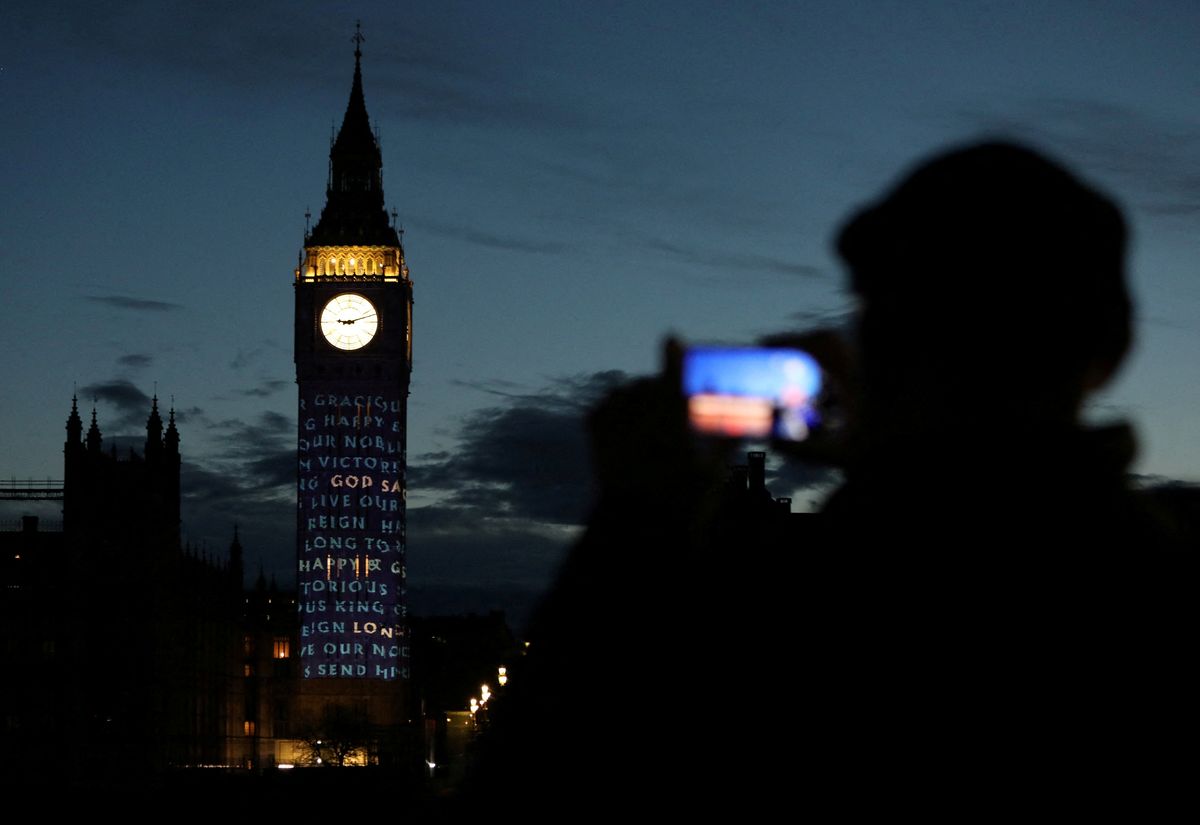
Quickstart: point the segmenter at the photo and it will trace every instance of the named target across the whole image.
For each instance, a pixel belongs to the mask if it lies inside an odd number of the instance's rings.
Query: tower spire
[[[164,445],[168,453],[178,454],[179,446],[179,435],[175,420],[174,400],[172,396],[172,402],[169,411],[168,423],[164,438]]]
[[[316,225],[306,240],[306,246],[341,246],[352,245],[399,246],[398,237],[389,224],[385,210],[382,183],[382,160],[379,145],[371,126],[364,97],[361,62],[363,37],[360,24],[351,40],[355,43],[355,65],[350,95],[344,117],[330,150],[330,171],[326,203]]]
[[[77,397],[73,392],[72,401],[72,406],[67,423],[68,445],[79,444],[81,440],[82,432],[82,422],[78,412],[77,401]]]
[[[162,440],[163,426],[162,420],[158,410],[157,401],[157,394],[155,393],[152,399],[152,408],[147,421],[147,434],[145,448],[145,454],[148,458],[161,452],[163,444]]]
[[[87,447],[90,452],[99,453],[102,446],[102,438],[100,430],[97,423],[97,413],[95,404],[94,402],[91,413],[91,423],[87,435]]]

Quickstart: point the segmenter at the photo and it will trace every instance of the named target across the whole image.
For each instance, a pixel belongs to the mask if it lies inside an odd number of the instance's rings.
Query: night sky
[[[1143,440],[1139,475],[1200,482],[1198,331],[1200,327],[1200,8],[1193,2],[986,3],[456,2],[61,3],[4,2],[0,14],[6,45],[0,59],[0,268],[0,476],[61,478],[63,429],[75,387],[86,415],[95,397],[104,438],[142,434],[152,392],[177,409],[184,459],[184,536],[221,555],[239,521],[250,567],[292,583],[296,396],[292,358],[293,278],[307,211],[321,211],[332,125],[341,123],[352,79],[354,20],[362,19],[365,102],[382,139],[387,204],[397,209],[415,289],[414,358],[409,437],[410,586],[417,611],[507,608],[519,618],[561,558],[588,509],[588,468],[577,416],[607,385],[656,368],[661,337],[670,330],[691,340],[749,341],[765,333],[840,322],[852,308],[829,243],[841,220],[933,149],[983,136],[1012,137],[1049,151],[1125,204],[1135,235],[1130,274],[1138,301],[1137,348],[1117,383],[1088,409],[1090,420],[1133,419]],[[770,483],[806,508],[820,491],[794,486],[816,476],[795,471]]]

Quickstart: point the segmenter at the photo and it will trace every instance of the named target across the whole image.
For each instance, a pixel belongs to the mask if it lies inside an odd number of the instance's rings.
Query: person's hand
[[[663,370],[659,375],[636,380],[611,392],[592,412],[588,421],[592,444],[594,469],[602,495],[611,494],[646,496],[662,500],[669,497],[693,495],[728,474],[729,452],[737,442],[725,439],[707,438],[699,439],[689,430],[687,422],[687,403],[681,389],[682,347],[675,338],[665,340]]]

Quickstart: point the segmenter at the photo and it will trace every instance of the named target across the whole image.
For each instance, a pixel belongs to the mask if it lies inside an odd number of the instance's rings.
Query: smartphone
[[[702,346],[687,349],[684,354],[682,388],[687,399],[689,423],[693,431],[703,434],[737,438],[775,438],[798,441],[808,438],[822,423],[819,404],[823,383],[821,370],[812,355],[798,349]]]

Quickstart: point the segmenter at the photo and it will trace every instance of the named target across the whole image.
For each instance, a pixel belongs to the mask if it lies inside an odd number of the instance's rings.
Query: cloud
[[[238,86],[266,82],[278,73],[281,66],[298,60],[286,44],[316,25],[313,14],[293,3],[271,9],[271,4],[215,4],[184,9],[147,0],[133,1],[116,5],[69,4],[52,8],[28,9],[13,29],[27,37],[43,38],[48,31],[59,31],[60,47],[96,55],[143,70],[156,69],[168,72],[184,72]]]
[[[262,385],[247,389],[237,391],[237,394],[248,397],[267,397],[273,395],[293,382],[279,379],[265,381]]]
[[[249,476],[261,486],[267,488],[289,486],[295,486],[297,469],[296,452],[294,447],[287,448],[264,453],[246,462],[246,468]]]
[[[998,114],[964,109],[953,116],[990,135],[1010,136],[1022,142],[1032,143],[1081,167],[1083,173],[1113,180],[1123,194],[1148,213],[1156,216],[1188,218],[1200,213],[1200,163],[1200,129],[1192,122],[1147,113],[1136,107],[1086,98],[1037,98]]]
[[[132,369],[142,369],[148,367],[153,361],[153,356],[146,354],[136,353],[132,353],[120,357],[117,363],[121,366],[128,367]]]
[[[550,254],[562,252],[570,249],[569,245],[558,242],[525,239],[483,231],[470,226],[456,225],[434,221],[420,220],[412,223],[422,229],[448,237],[488,248],[532,254]]]
[[[91,398],[115,407],[119,418],[114,422],[101,422],[101,428],[119,431],[135,427],[143,427],[151,407],[151,398],[129,381],[120,379],[86,385],[77,392],[84,399]]]
[[[441,66],[429,65],[416,70],[388,71],[385,66],[381,72],[373,65],[371,69],[372,81],[364,81],[369,108],[374,100],[380,100],[380,111],[403,111],[405,120],[422,120],[456,125],[477,124],[542,131],[585,130],[596,125],[581,111],[550,103],[543,97],[519,93],[515,85],[504,84],[498,77],[471,77],[465,71],[444,73]]]
[[[124,446],[135,446],[139,454],[144,448],[145,428],[152,404],[152,398],[127,379],[115,379],[86,385],[78,389],[77,395],[84,405],[90,399],[114,409],[117,414],[115,418],[102,412],[98,416],[98,423],[104,438],[105,447],[120,441]],[[174,410],[177,424],[193,423],[204,419],[204,412],[199,406]],[[165,424],[171,404],[160,399],[159,410]],[[126,436],[130,439],[127,444],[123,440]]]
[[[448,382],[452,385],[480,391],[485,393],[507,397],[515,397],[521,393],[517,391],[522,389],[523,385],[503,379],[494,378],[485,380],[474,380],[452,379]]]
[[[296,476],[296,451],[292,448],[284,450],[264,450],[244,455],[242,460],[233,465],[223,462],[191,463],[191,483],[185,490],[188,500],[225,504],[235,509],[241,506],[241,502],[261,499],[276,500],[294,487]]]
[[[459,431],[460,445],[453,453],[422,456],[409,467],[409,487],[445,493],[450,504],[489,517],[500,517],[554,524],[580,524],[588,502],[591,475],[582,415],[602,394],[627,378],[620,371],[606,371],[557,380],[539,393],[505,396],[501,404],[475,411],[464,420]]]
[[[112,307],[137,311],[164,312],[174,311],[184,308],[180,304],[116,295],[88,295],[86,300]]]
[[[220,87],[261,97],[302,87],[349,93],[352,26],[337,18],[331,30],[328,12],[316,6],[278,0],[249,4],[198,4],[190,6],[133,0],[122,4],[31,8],[12,21],[10,35],[39,43],[53,37],[60,48],[130,67],[137,75],[172,75],[199,88]],[[364,21],[364,87],[371,112],[401,112],[405,121],[423,120],[456,125],[477,124],[553,129],[588,126],[576,106],[551,103],[542,91],[543,79],[532,76],[506,40],[460,17],[474,12],[442,7],[405,7],[376,4]],[[296,50],[295,43],[316,43],[315,49]]]
[[[293,417],[267,410],[251,420],[229,419],[214,422],[205,420],[197,408],[194,421],[204,427],[213,438],[206,441],[218,445],[195,460],[185,460],[198,454],[188,449],[189,433],[185,428],[180,437],[185,458],[181,468],[182,504],[185,532],[192,541],[216,547],[223,552],[231,539],[233,523],[239,524],[248,559],[261,559],[268,575],[276,577],[281,585],[292,586],[294,573],[295,539],[296,430]]]
[[[777,275],[796,276],[807,278],[823,278],[826,274],[822,268],[814,265],[753,253],[733,252],[682,246],[659,239],[649,239],[644,243],[649,249],[667,254],[679,261],[728,271],[755,272]]]
[[[175,414],[176,420],[178,424],[191,423],[196,420],[201,420],[204,415],[204,410],[196,405],[185,409],[176,409]]]
[[[249,350],[239,349],[229,365],[232,370],[240,370],[251,364],[261,356],[264,351],[264,347],[258,347]]]
[[[278,412],[265,411],[252,421],[232,419],[209,423],[208,428],[219,436],[220,449],[210,454],[207,466],[221,469],[231,478],[237,479],[239,484],[251,486],[270,495],[280,494],[282,488],[294,486],[296,477],[296,426],[293,418]]]
[[[408,558],[410,609],[416,613],[483,612],[503,608],[514,627],[522,625],[549,586],[568,549],[580,533],[579,528],[534,526],[520,520],[496,519],[466,516],[461,508],[433,506],[409,509],[408,514]]]
[[[183,460],[181,470],[183,535],[194,545],[210,547],[222,558],[230,543],[234,524],[239,525],[242,543],[246,551],[248,578],[252,579],[257,563],[261,562],[268,576],[274,576],[282,586],[292,586],[294,580],[295,550],[295,501],[290,487],[286,490],[261,486],[252,477]],[[290,455],[294,473],[295,452]]]

